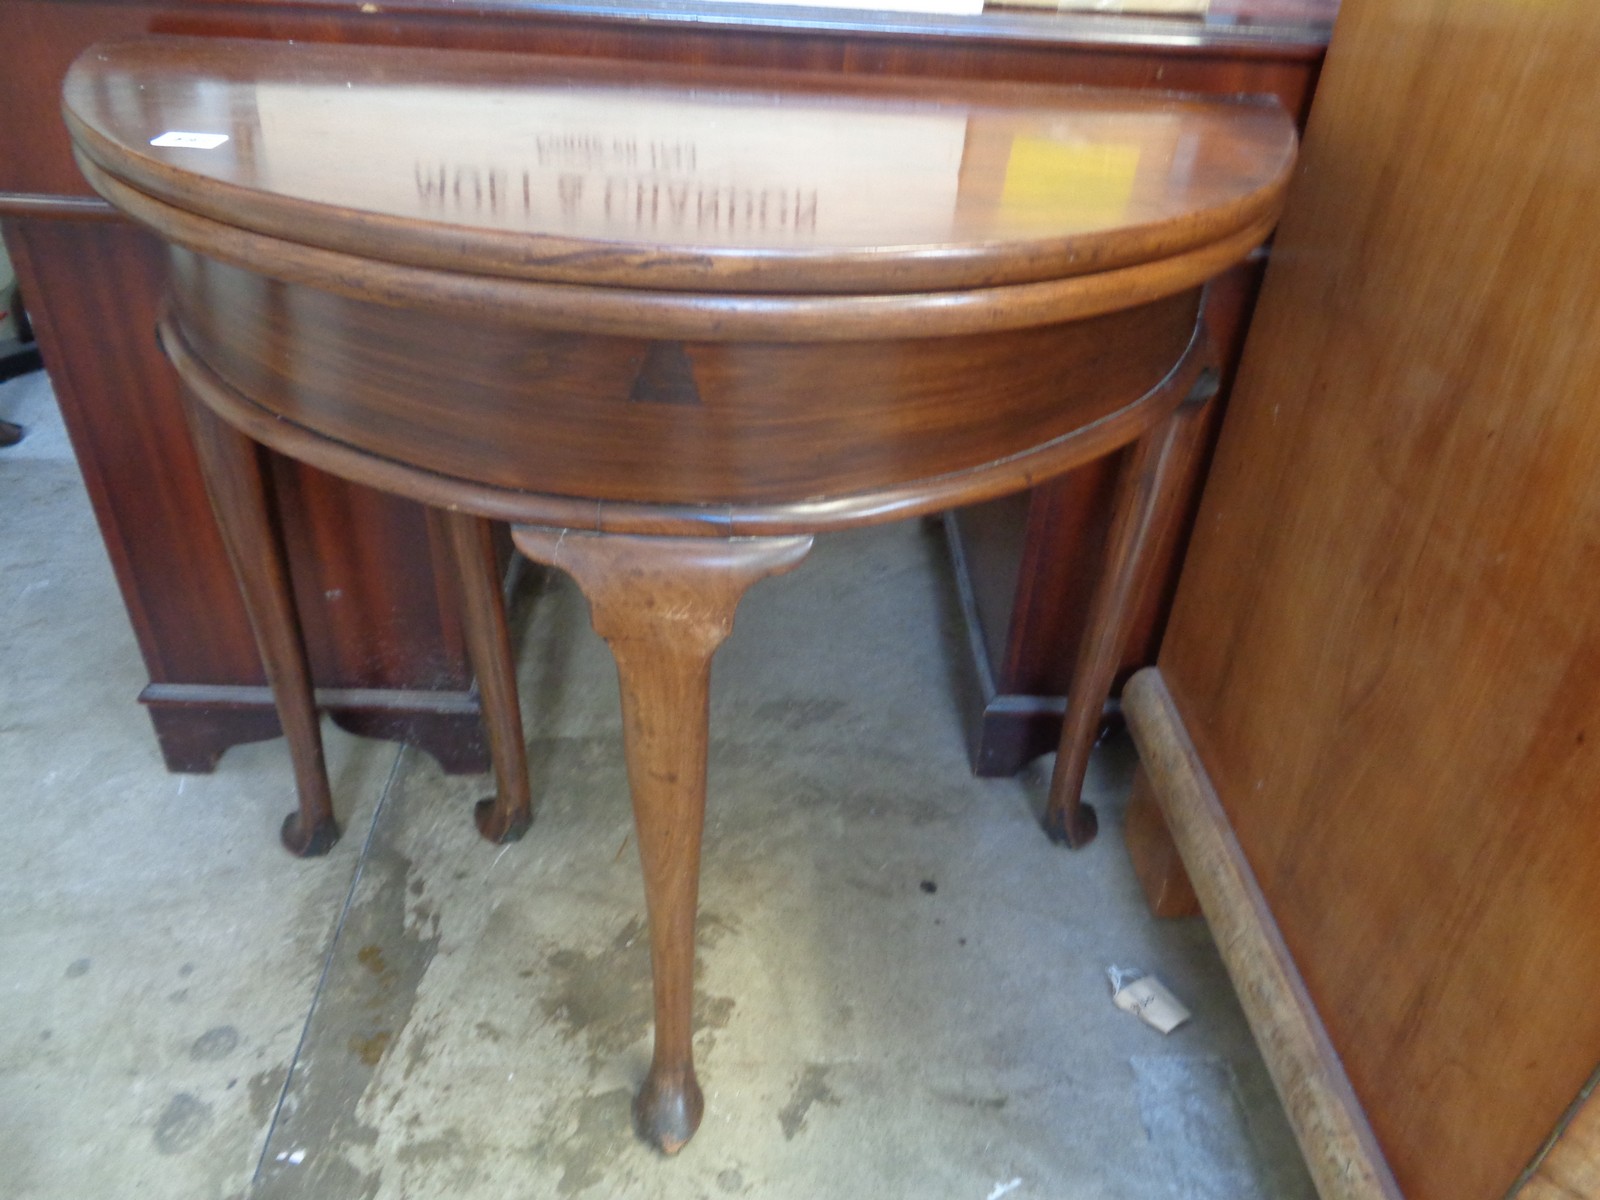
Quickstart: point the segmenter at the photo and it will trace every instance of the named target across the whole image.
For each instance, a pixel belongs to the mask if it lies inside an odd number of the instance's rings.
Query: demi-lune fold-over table
[[[670,1152],[691,1138],[704,1108],[691,1057],[692,957],[704,803],[710,662],[750,584],[797,567],[820,532],[929,513],[1029,488],[1104,454],[1124,454],[1106,561],[1078,660],[1045,825],[1073,845],[1094,835],[1094,813],[1077,798],[1153,522],[1173,498],[1168,450],[1206,394],[1211,351],[1198,316],[1204,283],[1260,246],[1275,223],[1296,149],[1292,121],[1276,104],[1023,85],[856,78],[445,51],[158,37],[93,47],[65,82],[65,112],[82,169],[99,193],[170,246],[169,302],[158,334],[185,387],[191,432],[288,736],[301,801],[283,834],[295,854],[324,852],[337,837],[306,660],[262,454],[271,451],[431,506],[453,552],[457,595],[483,700],[498,793],[477,807],[478,828],[495,842],[519,837],[531,820],[525,750],[491,522],[508,522],[521,553],[574,576],[621,674],[625,746],[645,882],[655,994],[655,1056],[634,1105],[640,1134]]]

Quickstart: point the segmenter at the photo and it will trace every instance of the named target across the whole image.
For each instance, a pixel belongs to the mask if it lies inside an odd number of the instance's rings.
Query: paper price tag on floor
[[[1135,972],[1126,972],[1114,966],[1107,971],[1114,991],[1112,998],[1117,1007],[1138,1017],[1164,1035],[1169,1034],[1191,1018],[1191,1014],[1177,998],[1153,975],[1139,975]]]

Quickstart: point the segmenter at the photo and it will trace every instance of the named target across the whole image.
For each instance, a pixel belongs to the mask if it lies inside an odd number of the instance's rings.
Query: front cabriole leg
[[[810,536],[740,539],[603,534],[521,527],[512,532],[517,547],[530,558],[569,572],[588,600],[594,629],[610,644],[621,682],[626,757],[646,893],[654,990],[655,1037],[653,1062],[633,1104],[638,1134],[670,1155],[693,1137],[704,1108],[691,1054],[694,939],[705,794],[710,664],[713,654],[731,630],[736,607],[746,590],[760,579],[793,569],[812,547]]]

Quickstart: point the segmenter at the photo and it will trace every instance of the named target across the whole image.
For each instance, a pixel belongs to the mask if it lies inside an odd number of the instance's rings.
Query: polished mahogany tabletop
[[[347,46],[300,45],[292,56],[270,42],[165,39],[102,46],[66,80],[66,115],[81,152],[126,184],[180,208],[293,241],[388,261],[514,278],[643,288],[757,292],[936,291],[1049,280],[1169,257],[1251,226],[1276,209],[1296,146],[1291,121],[1274,103],[1195,101],[1159,95],[941,81],[881,80]]]

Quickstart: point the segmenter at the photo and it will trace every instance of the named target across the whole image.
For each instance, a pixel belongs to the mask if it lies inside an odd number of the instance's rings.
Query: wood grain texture
[[[154,681],[263,683],[264,678],[220,536],[210,521],[210,506],[188,436],[178,382],[166,368],[153,336],[157,301],[166,276],[164,247],[147,233],[121,224],[7,219],[4,231],[44,354],[51,363],[51,382],[107,544],[139,646]],[[114,295],[82,278],[49,270],[47,265],[68,258],[108,263],[130,287]],[[138,403],[125,405],[116,423],[98,419],[97,397],[135,387]],[[97,341],[97,354],[72,354],[68,349]],[[140,530],[160,530],[159,539],[137,536]]]
[[[308,660],[289,578],[288,562],[276,522],[275,504],[261,448],[222,420],[197,399],[186,395],[185,411],[206,489],[253,629],[292,758],[299,807],[282,824],[282,842],[291,853],[301,857],[326,855],[341,833],[334,814]]]
[[[999,332],[1105,314],[1195,288],[1232,266],[1261,245],[1275,227],[1278,204],[1246,226],[1168,257],[1082,276],[949,291],[897,291],[892,262],[882,263],[884,292],[783,294],[649,290],[615,286],[535,281],[374,260],[267,235],[195,214],[134,189],[82,154],[79,165],[98,190],[137,222],[158,230],[174,244],[222,263],[353,299],[400,307],[424,305],[437,312],[555,331],[702,341],[856,341],[870,336],[933,338]],[[1283,175],[1262,179],[1263,190],[1282,200]]]
[[[60,124],[60,87],[69,66],[82,50],[97,40],[147,33],[152,18],[160,11],[156,5],[118,2],[82,3],[71,0],[13,0],[4,9],[5,39],[0,51],[0,110],[8,115],[0,130],[0,192],[38,202],[58,197],[92,197],[72,162],[69,145]],[[23,215],[23,204],[5,209],[6,215]]]
[[[1600,610],[1594,601],[1600,546],[1600,292],[1600,244],[1593,232],[1600,9],[1584,0],[1527,5],[1454,0],[1408,5],[1349,0],[1341,16],[1160,660],[1173,699],[1403,1190],[1414,1200],[1476,1200],[1505,1194],[1600,1062],[1599,808]]]
[[[873,78],[385,48],[304,46],[288,57],[271,43],[206,38],[105,42],[64,83],[64,113],[78,150],[118,181],[174,207],[266,235],[383,262],[553,283],[706,292],[885,292],[948,291],[1055,280],[1178,256],[1272,217],[1295,148],[1291,122],[1277,103],[1207,101],[1014,85]],[[150,144],[167,130],[206,130],[231,140],[210,150]]]
[[[1025,500],[1004,500],[952,513],[952,537],[959,539],[965,585],[970,591],[980,642],[978,672],[988,681],[979,712],[968,718],[973,767],[980,776],[1014,775],[1028,761],[1055,748],[1060,737],[1060,718],[1077,660],[1078,646],[1097,582],[1116,481],[1117,463],[1108,457],[1031,492]],[[1133,610],[1118,657],[1114,694],[1132,671],[1155,660],[1214,444],[1264,263],[1253,257],[1207,284],[1202,310],[1213,347],[1220,394],[1198,420],[1185,425],[1183,441],[1172,448],[1178,500],[1162,513],[1160,528],[1152,530],[1151,567],[1131,603]]]
[[[747,589],[759,580],[794,569],[811,549],[812,538],[740,539],[618,536],[517,526],[512,538],[526,556],[571,574],[589,602],[593,626],[612,649],[621,683],[626,757],[648,908],[655,1011],[655,1040],[651,1066],[634,1103],[639,1134],[668,1154],[674,1153],[693,1137],[705,1104],[693,1065],[692,1040],[694,933],[705,800],[711,658],[732,629],[735,609]]]
[[[1148,908],[1153,916],[1164,919],[1195,916],[1201,913],[1198,897],[1162,814],[1147,772],[1141,765],[1135,774],[1124,818],[1124,840]]]
[[[1106,543],[1104,566],[1099,574],[1074,669],[1043,821],[1048,836],[1077,849],[1094,838],[1098,826],[1093,808],[1081,802],[1082,785],[1129,624],[1135,612],[1134,600],[1146,586],[1156,564],[1153,554],[1159,522],[1175,505],[1182,476],[1176,449],[1188,441],[1187,430],[1202,420],[1205,406],[1215,391],[1203,381],[1188,401],[1123,452]]]
[[[455,511],[429,510],[450,555],[452,569],[447,576],[457,592],[468,651],[483,699],[483,717],[497,785],[496,796],[478,802],[474,816],[481,835],[493,843],[503,844],[519,840],[533,822],[525,738],[521,719],[514,657],[503,594],[503,573],[491,522]]]
[[[645,338],[571,335],[344,300],[308,288],[284,287],[186,255],[178,259],[178,296],[173,318],[184,343],[230,386],[301,429],[383,458],[503,489],[639,504],[771,505],[833,498],[968,471],[1018,456],[1104,420],[1159,387],[1192,340],[1197,298],[1193,293],[1097,319],[1002,334],[934,339],[869,339],[838,345],[653,342]],[[636,390],[654,346],[675,346],[702,399],[700,404],[641,403]],[[397,344],[421,351],[397,356]]]
[[[272,1],[201,6],[197,11],[167,10],[152,22],[152,32],[504,50],[618,59],[817,70],[850,74],[1080,83],[1092,86],[1172,90],[1186,93],[1275,95],[1293,113],[1303,115],[1336,2],[1321,0],[1313,21],[1262,25],[1217,23],[1208,28],[1193,22],[984,14],[981,18],[931,18],[908,14],[795,13],[764,7],[742,21],[728,5],[661,3],[645,14],[606,6],[476,5],[472,21],[450,20],[436,0],[386,6],[382,12],[357,21],[328,2],[287,5]]]
[[[181,329],[166,320],[160,325],[163,344],[185,383],[225,418],[263,444],[342,477],[441,507],[459,506],[496,519],[519,523],[539,521],[577,529],[630,533],[768,536],[843,528],[913,516],[1026,488],[1118,449],[1175,408],[1190,391],[1209,354],[1197,328],[1178,359],[1150,391],[1131,397],[1103,417],[1021,453],[945,474],[846,495],[816,495],[770,503],[646,503],[515,490],[417,467],[405,461],[381,457],[288,420],[225,381],[190,347]],[[504,423],[537,422],[540,412],[511,409]],[[853,452],[854,439],[834,444],[844,455]],[[614,449],[602,441],[603,462],[613,461]],[[811,459],[819,473],[831,470],[825,460]]]
[[[489,769],[490,759],[477,696],[470,690],[379,689],[374,688],[315,688],[318,707],[336,724],[355,735],[407,742],[433,755],[447,774],[477,773]],[[228,747],[282,736],[270,689],[265,685],[152,683],[139,692],[139,700],[151,717],[168,770],[202,774],[214,770]]]
[[[1140,756],[1248,1020],[1289,1117],[1322,1200],[1402,1200],[1402,1196],[1341,1065],[1340,1060],[1276,924],[1267,899],[1236,837],[1157,668],[1147,668],[1132,677],[1125,692],[1125,710]]]
[[[764,9],[741,23],[727,4],[669,3],[642,14],[615,7],[480,2],[466,12],[444,0],[384,5],[374,14],[334,0],[166,0],[152,4],[120,0],[7,0],[5,70],[0,71],[0,107],[9,117],[0,130],[0,191],[43,196],[87,194],[59,128],[59,92],[66,67],[91,42],[152,32],[340,43],[389,44],[682,63],[718,63],[856,74],[1076,83],[1200,93],[1273,95],[1292,113],[1303,117],[1337,1],[1308,0],[1300,11],[1277,0],[1240,0],[1206,29],[1189,22],[1032,17],[929,21],[886,16],[874,30],[829,13],[811,14],[803,24],[781,9]]]

